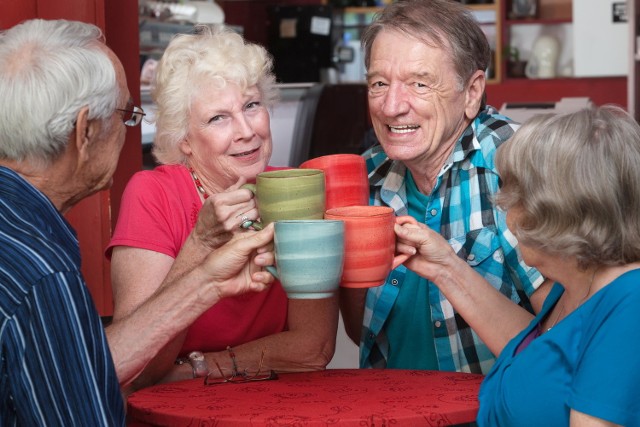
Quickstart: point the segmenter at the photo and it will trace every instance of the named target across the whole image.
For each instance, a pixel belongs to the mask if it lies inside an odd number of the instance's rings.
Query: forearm
[[[340,288],[340,309],[345,329],[347,335],[355,344],[359,346],[365,307],[367,289]]]
[[[312,371],[325,369],[327,364],[331,361],[334,353],[338,319],[338,302],[337,297],[314,300],[289,300],[288,330],[274,334],[233,347],[237,366],[239,370],[258,366],[263,352],[264,356],[263,366],[281,372],[289,372]],[[225,350],[211,355],[213,359],[217,360],[222,368],[231,368],[232,364],[229,352]],[[211,359],[209,366],[210,370],[214,371],[215,367]]]
[[[216,293],[212,291],[214,284],[206,281],[196,268],[177,285],[164,285],[146,301],[128,315],[115,321],[105,329],[119,380],[122,385],[126,385],[135,379],[168,342],[172,341],[202,313],[211,305],[217,301]],[[160,363],[165,367],[169,364],[169,360]],[[156,313],[162,313],[161,320]]]
[[[433,281],[457,311],[474,330],[494,354],[498,355],[510,340],[527,326],[533,318],[531,314],[499,292],[465,262],[453,254],[449,261],[441,266]]]

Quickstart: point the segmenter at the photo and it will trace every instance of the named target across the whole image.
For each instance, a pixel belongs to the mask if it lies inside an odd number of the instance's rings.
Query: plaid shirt
[[[525,265],[516,246],[517,242],[506,226],[504,213],[493,208],[490,198],[499,188],[499,179],[493,162],[497,146],[512,136],[518,125],[500,115],[491,107],[486,107],[475,119],[456,143],[454,150],[441,170],[436,184],[431,194],[425,216],[417,220],[424,222],[431,216],[440,215],[439,232],[451,245],[457,254],[497,289],[513,301],[531,310],[528,298],[544,280],[539,272]],[[439,370],[470,372],[487,374],[495,359],[490,351],[432,282],[428,282],[431,317]],[[385,323],[392,310],[403,310],[394,304],[403,284],[406,268],[402,265],[390,273],[384,285],[368,289],[360,345],[360,367],[365,368],[386,368],[389,345],[385,330]],[[390,205],[398,215],[408,215],[405,177],[406,168],[402,162],[389,160],[379,144],[363,154],[367,163],[371,193],[370,205]],[[405,333],[416,335],[408,324]],[[426,307],[428,301],[414,301]]]

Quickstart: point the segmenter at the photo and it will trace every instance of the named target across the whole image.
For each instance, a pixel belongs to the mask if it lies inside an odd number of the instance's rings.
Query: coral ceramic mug
[[[325,219],[345,221],[345,255],[342,279],[340,286],[347,288],[365,288],[378,286],[384,283],[390,271],[407,260],[409,256],[405,254],[395,256],[396,236],[394,230],[394,225],[397,221],[402,224],[416,221],[411,217],[406,216],[397,218],[392,208],[383,206],[351,206],[326,210]]]
[[[314,299],[331,297],[338,288],[341,279],[344,257],[344,222],[335,220],[286,220],[275,222],[275,235],[274,239],[276,262],[276,267],[270,266],[266,269],[279,280],[288,297],[294,299]]]
[[[325,211],[325,182],[324,171],[315,169],[286,169],[282,170],[263,172],[257,175],[256,184],[246,184],[241,187],[248,189],[256,195],[260,221],[254,221],[252,225],[255,229],[260,229],[272,222],[280,220],[309,219],[322,219]]]
[[[326,209],[330,209],[345,206],[365,206],[369,204],[369,186],[366,165],[364,158],[355,154],[332,154],[311,159],[304,162],[300,165],[300,168],[309,168],[323,170],[325,174]]]

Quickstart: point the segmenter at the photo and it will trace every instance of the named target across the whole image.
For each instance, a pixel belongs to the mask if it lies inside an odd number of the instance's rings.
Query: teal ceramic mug
[[[260,217],[260,221],[253,221],[252,226],[259,230],[270,223],[280,220],[323,219],[325,208],[325,178],[323,170],[313,169],[286,169],[273,171],[263,172],[257,175],[256,184],[246,184],[241,187],[248,189],[254,193],[256,198]]]
[[[342,274],[344,258],[344,222],[336,220],[286,220],[275,222],[275,267],[270,266],[266,269],[279,280],[288,297],[294,299],[317,299],[331,297],[339,287]]]

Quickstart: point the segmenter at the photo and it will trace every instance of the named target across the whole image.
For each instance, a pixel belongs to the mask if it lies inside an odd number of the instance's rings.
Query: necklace
[[[591,278],[590,284],[586,294],[584,296],[579,302],[576,306],[576,308],[580,306],[586,300],[589,295],[591,291],[594,280],[596,273],[599,269],[599,266],[595,268]],[[564,311],[565,306],[564,301],[563,301],[553,322],[547,329],[547,333],[549,331],[556,325]]]
[[[203,186],[200,180],[195,173],[194,169],[190,167],[189,171],[197,189],[202,195],[204,199],[207,199],[209,196]]]

